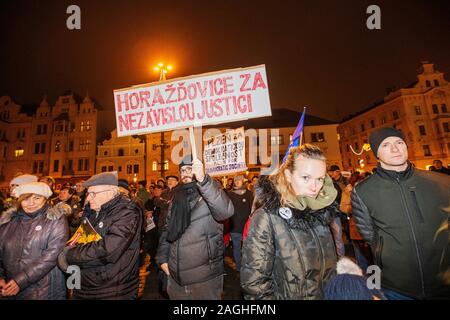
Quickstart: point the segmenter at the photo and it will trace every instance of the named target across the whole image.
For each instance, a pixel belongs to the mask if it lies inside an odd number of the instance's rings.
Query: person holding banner
[[[223,289],[223,274],[224,270],[223,255],[224,250],[223,237],[223,226],[220,222],[232,216],[234,212],[234,208],[232,202],[215,180],[205,174],[202,162],[188,155],[180,162],[180,175],[182,183],[175,188],[166,223],[167,228],[162,233],[156,258],[157,262],[168,277],[167,291],[170,299],[220,300]]]
[[[326,158],[320,148],[304,143],[303,146],[291,148],[287,158],[275,174],[260,178],[256,188],[255,202],[258,206],[251,218],[247,236],[243,244],[240,280],[245,299],[321,299],[324,286],[334,276],[337,259],[336,251],[330,225],[338,213],[338,207],[335,201],[337,194],[331,178],[326,173]]]

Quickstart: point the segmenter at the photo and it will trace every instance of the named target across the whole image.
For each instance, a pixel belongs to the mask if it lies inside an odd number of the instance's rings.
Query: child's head
[[[379,290],[368,288],[366,279],[363,275],[362,271],[354,262],[347,258],[343,258],[338,261],[336,269],[338,274],[328,282],[324,290],[324,300],[376,300],[385,299]]]

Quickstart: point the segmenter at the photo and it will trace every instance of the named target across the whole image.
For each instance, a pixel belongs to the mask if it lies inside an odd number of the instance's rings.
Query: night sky
[[[408,85],[414,81],[421,61],[429,60],[450,79],[450,0],[371,1],[251,1],[247,0],[171,1],[64,1],[2,1],[0,5],[1,42],[0,49],[0,95],[9,95],[19,104],[38,104],[46,93],[50,103],[54,104],[56,97],[69,89],[83,97],[87,91],[104,109],[103,115],[109,120],[104,127],[109,130],[115,126],[114,120],[113,89],[154,81],[159,77],[151,68],[160,60],[173,64],[174,70],[168,77],[177,77],[232,68],[266,64],[272,108],[287,108],[300,110],[306,105],[312,114],[336,121],[365,108],[384,97],[387,87]],[[367,30],[366,25],[366,7],[374,3],[381,7],[381,30]],[[71,3],[81,7],[81,30],[70,31],[66,28],[67,8]]]

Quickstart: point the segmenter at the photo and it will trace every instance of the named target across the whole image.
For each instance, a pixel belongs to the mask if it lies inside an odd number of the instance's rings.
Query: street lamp
[[[158,145],[154,145],[153,148],[160,147],[161,150],[160,155],[160,168],[161,178],[165,179],[164,154],[164,150],[169,147],[169,143],[168,145],[164,140],[164,132],[161,132],[160,144]],[[166,79],[166,74],[173,69],[172,65],[165,65],[164,63],[160,62],[154,68],[155,71],[159,72],[160,77],[158,81],[165,81]]]
[[[154,67],[154,70],[160,73],[160,77],[159,81],[165,81],[166,79],[166,74],[174,68],[170,65],[167,65],[167,67],[164,63],[160,62],[157,66]]]

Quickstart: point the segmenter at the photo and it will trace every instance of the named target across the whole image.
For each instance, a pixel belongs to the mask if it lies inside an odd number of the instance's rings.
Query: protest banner
[[[245,158],[245,135],[244,128],[242,127],[234,130],[227,130],[225,133],[211,137],[207,140],[204,149],[204,157],[205,173],[211,176],[218,176],[245,171],[247,168]]]
[[[271,116],[271,110],[265,66],[261,65],[247,68],[241,68],[186,77],[173,79],[114,90],[114,97],[116,117],[117,133],[118,137],[166,131],[195,126],[217,124],[267,116]]]

